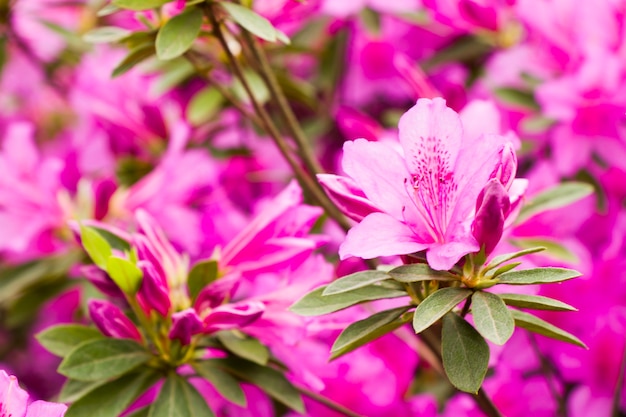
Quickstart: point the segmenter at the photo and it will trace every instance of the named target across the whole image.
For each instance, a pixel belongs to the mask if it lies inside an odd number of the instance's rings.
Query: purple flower
[[[475,217],[475,205],[482,190],[491,179],[496,179],[507,191],[513,182],[517,163],[511,138],[495,134],[478,134],[472,124],[465,134],[458,114],[446,106],[443,98],[422,99],[401,118],[399,125],[399,137],[403,155],[385,144],[358,140],[344,144],[343,169],[362,192],[354,197],[355,210],[363,208],[364,197],[379,211],[368,214],[359,224],[350,230],[346,239],[340,248],[341,259],[353,256],[368,258],[406,254],[426,250],[429,264],[435,269],[448,270],[465,254],[480,251],[480,243],[472,233],[471,226]]]
[[[194,309],[188,307],[188,309],[172,314],[172,326],[169,333],[169,338],[173,340],[179,340],[182,345],[187,345],[191,342],[191,337],[196,334],[201,333],[203,328],[202,322]]]
[[[64,416],[67,406],[63,404],[54,403],[43,401],[35,401],[29,404],[29,394],[20,387],[15,376],[8,375],[4,370],[0,370],[0,416],[5,417],[60,417]]]
[[[127,338],[136,340],[140,342],[142,341],[141,335],[134,324],[124,314],[118,307],[111,303],[103,300],[90,300],[88,307],[90,316],[96,326],[103,334],[109,337],[120,338]]]
[[[258,301],[249,301],[233,304],[228,304],[220,306],[212,310],[203,320],[204,328],[204,333],[210,333],[222,330],[234,329],[243,327],[257,320],[263,314],[265,307],[263,303]]]

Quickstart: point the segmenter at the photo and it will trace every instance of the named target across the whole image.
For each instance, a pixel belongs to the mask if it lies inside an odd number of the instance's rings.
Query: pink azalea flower
[[[356,201],[363,207],[363,195],[380,211],[369,214],[349,232],[345,242],[340,246],[340,257],[344,259],[350,256],[368,258],[406,254],[427,250],[427,258],[432,267],[438,269],[450,269],[463,255],[480,250],[481,244],[471,233],[477,199],[489,180],[496,178],[507,191],[512,185],[516,168],[516,159],[511,138],[494,134],[479,135],[472,125],[465,133],[460,117],[451,109],[446,107],[443,99],[422,99],[400,119],[399,136],[404,156],[384,144],[360,140],[345,143],[343,165],[345,172],[364,193]]]
[[[53,403],[39,400],[29,403],[29,397],[28,393],[18,386],[17,377],[8,375],[4,370],[0,370],[0,416],[15,417],[60,417],[64,416],[67,406],[63,404]]]

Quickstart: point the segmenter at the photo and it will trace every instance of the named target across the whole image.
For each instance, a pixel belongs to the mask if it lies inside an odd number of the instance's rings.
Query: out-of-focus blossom
[[[33,402],[29,402],[29,395],[19,385],[16,377],[8,375],[4,370],[0,370],[0,415],[10,417],[64,417],[67,406],[63,404],[47,402],[38,400]]]

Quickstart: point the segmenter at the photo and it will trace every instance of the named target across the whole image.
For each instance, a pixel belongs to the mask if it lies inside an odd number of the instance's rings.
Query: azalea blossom
[[[495,244],[482,225],[493,223],[482,216],[474,227],[477,200],[480,196],[492,194],[493,186],[488,183],[494,179],[503,187],[500,193],[508,191],[513,183],[517,165],[512,137],[495,134],[479,134],[473,124],[465,130],[459,115],[445,105],[445,99],[419,99],[417,104],[402,116],[399,123],[399,137],[401,152],[383,143],[371,142],[362,139],[344,144],[343,169],[350,178],[346,182],[325,175],[320,178],[323,184],[332,190],[335,182],[345,186],[334,195],[341,194],[346,208],[351,202],[360,216],[368,206],[378,209],[366,215],[358,225],[351,229],[339,250],[342,259],[352,256],[367,258],[408,254],[426,250],[429,264],[436,269],[447,270],[466,254],[480,251],[482,245],[487,244],[491,250]],[[481,198],[479,202],[479,213],[497,213],[495,232],[499,241],[504,218],[510,211],[510,201],[499,198],[490,200],[489,205],[506,205],[499,208],[480,209]],[[356,188],[353,199],[347,192]]]
[[[63,404],[53,403],[39,400],[29,403],[29,394],[18,385],[17,377],[7,374],[4,370],[0,370],[0,416],[15,417],[62,417],[65,413],[67,406]]]

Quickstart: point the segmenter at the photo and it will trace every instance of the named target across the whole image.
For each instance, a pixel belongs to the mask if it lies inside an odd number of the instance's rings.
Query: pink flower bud
[[[95,265],[84,265],[80,267],[80,271],[84,277],[88,279],[99,291],[108,296],[113,298],[124,299],[124,294],[107,273]]]
[[[155,311],[164,317],[168,314],[171,305],[167,283],[164,276],[158,272],[156,268],[149,261],[139,261],[138,264],[143,273],[143,278],[139,294],[143,305]]]
[[[202,322],[194,309],[188,307],[188,309],[172,314],[172,327],[169,334],[169,338],[173,340],[179,340],[182,345],[188,345],[191,340],[191,336],[202,332]]]
[[[491,179],[483,189],[477,198],[476,211],[476,215],[472,227],[472,233],[474,237],[485,250],[486,255],[492,252],[499,241],[503,232],[505,220],[509,213],[511,207],[509,197],[506,191],[498,179]]]
[[[235,304],[223,305],[216,308],[204,318],[204,332],[209,333],[224,330],[243,327],[257,320],[263,313],[265,309],[265,305],[261,302],[255,301],[245,302]]]
[[[100,300],[90,300],[88,307],[90,316],[94,323],[104,335],[115,338],[127,338],[136,340],[140,342],[142,341],[141,335],[135,325],[124,314],[118,307],[108,301]]]

